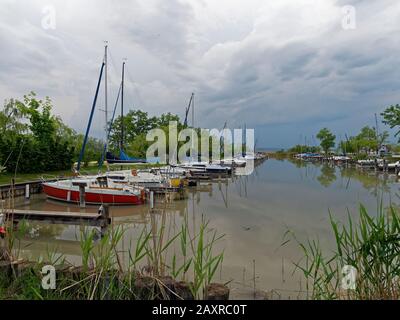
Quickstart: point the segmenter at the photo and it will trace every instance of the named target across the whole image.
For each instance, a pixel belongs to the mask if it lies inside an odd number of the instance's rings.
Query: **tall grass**
[[[298,241],[293,233],[288,232],[301,248],[304,256],[296,265],[296,269],[300,270],[304,276],[309,294],[307,298],[314,299],[354,299],[358,300],[385,299],[400,299],[400,220],[398,210],[392,207],[384,209],[381,203],[376,216],[370,216],[364,206],[360,205],[359,212],[359,219],[356,223],[349,213],[346,224],[338,223],[330,214],[330,222],[333,235],[335,239],[336,247],[332,254],[325,254],[317,240],[309,240],[305,243]],[[346,279],[342,272],[345,265],[357,269],[355,287],[348,289],[343,284]]]
[[[167,287],[162,280],[169,275],[176,280],[188,280],[191,293],[194,298],[201,299],[207,294],[206,289],[213,279],[217,269],[221,266],[223,259],[223,253],[214,254],[216,242],[223,237],[217,235],[216,231],[209,228],[209,223],[203,219],[197,234],[190,234],[188,220],[185,216],[178,233],[170,237],[165,237],[165,224],[150,230],[145,225],[134,243],[132,238],[128,250],[129,257],[125,266],[119,249],[126,230],[121,227],[111,227],[100,240],[96,240],[97,230],[86,230],[80,232],[80,245],[82,262],[79,268],[67,264],[66,259],[54,252],[47,251],[47,261],[42,261],[21,275],[14,274],[10,283],[0,282],[0,294],[5,290],[8,297],[23,297],[29,299],[160,299],[171,297]],[[57,290],[49,292],[41,289],[41,266],[46,263],[51,264],[62,264],[58,273]],[[25,228],[20,230],[11,229],[7,234],[7,239],[13,247],[13,253],[18,247],[18,241],[27,230]],[[180,248],[180,254],[172,253],[176,248]]]

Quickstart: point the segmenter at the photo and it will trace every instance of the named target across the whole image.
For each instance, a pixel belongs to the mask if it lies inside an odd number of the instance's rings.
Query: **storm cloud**
[[[0,98],[20,97],[33,89],[40,96],[50,96],[54,101],[56,113],[79,132],[84,130],[93,97],[103,53],[104,40],[108,40],[110,49],[110,107],[117,92],[123,58],[127,60],[127,108],[140,108],[152,114],[172,112],[183,116],[191,92],[196,92],[196,124],[203,127],[221,128],[226,120],[231,128],[244,127],[255,128],[259,146],[284,147],[311,138],[321,127],[328,126],[339,136],[355,134],[363,125],[374,125],[374,114],[382,111],[385,106],[400,102],[399,59],[400,3],[395,0],[339,0],[282,0],[278,1],[268,0],[145,0],[25,1],[3,0],[0,9]],[[345,5],[355,6],[356,14],[356,28],[348,30],[342,26]],[[104,124],[104,114],[97,111],[92,133],[101,138]],[[55,10],[55,29],[42,27],[49,7]],[[101,95],[99,109],[105,106]]]

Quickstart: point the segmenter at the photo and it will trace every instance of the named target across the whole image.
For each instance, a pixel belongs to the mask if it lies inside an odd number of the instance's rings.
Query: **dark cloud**
[[[152,114],[171,111],[183,115],[190,93],[196,92],[196,123],[205,127],[221,127],[226,120],[230,126],[257,127],[259,144],[275,146],[295,143],[299,134],[311,137],[321,126],[328,126],[338,132],[352,134],[365,124],[373,124],[374,113],[378,113],[387,105],[399,102],[399,44],[397,36],[399,30],[400,4],[394,0],[371,1],[337,0],[315,1],[308,0],[290,1],[228,0],[214,1],[176,0],[166,1],[160,0],[110,1],[104,0],[70,1],[66,2],[37,0],[29,1],[4,0],[0,9],[0,98],[19,97],[31,90],[53,97],[57,112],[71,125],[78,130],[84,129],[92,101],[102,58],[103,40],[110,42],[110,101],[115,98],[120,76],[122,58],[127,58],[127,108],[140,107]],[[345,4],[355,6],[357,15],[357,29],[345,31],[341,26],[343,15],[342,8]],[[56,30],[42,29],[43,8],[51,4],[56,10]],[[102,137],[104,114],[97,111],[92,133]],[[98,106],[105,106],[102,92]]]

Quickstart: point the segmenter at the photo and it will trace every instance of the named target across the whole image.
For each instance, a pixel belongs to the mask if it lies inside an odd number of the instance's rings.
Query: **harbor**
[[[114,301],[146,316],[253,318],[275,300],[338,301],[400,300],[400,105],[397,39],[400,2],[317,0],[282,1],[262,0],[234,1],[196,0],[102,1],[6,0],[0,7],[0,36],[3,47],[0,74],[0,301],[69,301],[84,305],[86,312],[123,310],[107,307],[106,301]],[[106,308],[91,308],[87,301],[98,301]],[[277,306],[280,313],[298,309]]]
[[[149,203],[138,206],[110,206],[110,215],[114,226],[124,226],[127,230],[119,248],[126,264],[128,259],[128,250],[130,239],[137,239],[143,226],[151,230],[162,224],[172,234],[187,216],[191,231],[198,227],[204,214],[210,219],[210,227],[218,230],[226,235],[217,247],[225,250],[223,273],[216,275],[216,281],[222,283],[233,281],[229,286],[231,299],[282,299],[286,298],[297,299],[305,296],[301,282],[302,276],[297,272],[292,276],[294,268],[292,263],[301,257],[296,245],[281,247],[281,239],[287,230],[293,230],[302,239],[306,239],[311,234],[318,236],[325,249],[332,249],[332,238],[328,231],[329,219],[329,210],[337,219],[346,218],[347,209],[356,218],[358,206],[354,199],[365,205],[372,212],[381,201],[387,204],[391,201],[395,201],[399,183],[395,175],[360,171],[354,167],[332,166],[327,163],[312,163],[290,159],[281,161],[271,158],[260,163],[251,176],[241,176],[231,177],[223,181],[200,182],[197,186],[187,187],[186,198],[168,202],[164,197],[158,198],[152,211]],[[45,255],[46,247],[61,253],[72,262],[79,263],[81,257],[79,241],[83,223],[79,226],[60,224],[49,225],[33,221],[29,224],[31,231],[22,241],[22,258],[33,259]],[[28,202],[23,196],[16,199],[16,210],[29,210],[71,212],[77,213],[86,212],[97,214],[98,206],[88,205],[84,210],[75,205],[47,199],[44,194],[34,194]],[[254,291],[254,262],[256,288]]]

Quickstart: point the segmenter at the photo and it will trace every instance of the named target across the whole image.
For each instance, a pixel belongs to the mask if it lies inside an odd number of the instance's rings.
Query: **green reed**
[[[322,250],[318,241],[308,240],[305,244],[298,241],[293,233],[287,232],[291,234],[300,247],[304,256],[302,260],[295,264],[297,269],[301,270],[306,280],[308,299],[400,299],[400,220],[398,210],[393,207],[384,209],[381,203],[376,216],[370,216],[364,206],[360,205],[359,212],[359,220],[356,224],[348,211],[346,225],[335,221],[330,214],[331,229],[335,239],[336,247],[332,254],[326,255]],[[350,266],[357,270],[355,288],[347,289],[342,285],[346,279],[342,271],[344,266]]]
[[[82,231],[80,235],[80,245],[82,261],[81,265],[78,269],[67,263],[65,258],[54,251],[47,249],[47,261],[41,261],[21,273],[17,270],[12,277],[8,277],[9,282],[5,283],[0,278],[0,296],[4,295],[9,298],[42,299],[160,299],[171,298],[169,293],[163,282],[163,277],[171,275],[173,279],[187,280],[190,270],[194,271],[190,287],[193,297],[200,299],[206,294],[206,286],[211,283],[218,268],[223,262],[223,253],[214,255],[216,242],[222,238],[216,232],[209,229],[209,223],[203,219],[197,234],[190,235],[188,221],[186,216],[178,233],[166,239],[164,223],[158,230],[148,230],[145,225],[134,244],[130,239],[130,245],[127,251],[129,255],[128,265],[124,267],[124,262],[120,255],[119,246],[125,234],[125,228],[113,226],[96,241],[97,230]],[[41,288],[41,267],[45,264],[60,264],[61,271],[57,271],[57,289],[48,291]],[[25,227],[18,230],[11,229],[7,236],[12,238],[11,244],[16,245],[16,239],[22,239],[27,230]],[[169,253],[175,248],[180,248],[181,256]],[[145,289],[137,291],[139,281],[145,281],[144,285],[139,286]]]

